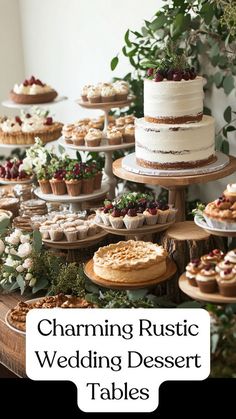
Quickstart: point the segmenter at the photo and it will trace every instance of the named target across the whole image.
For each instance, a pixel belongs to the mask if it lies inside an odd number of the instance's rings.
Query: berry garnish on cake
[[[22,168],[22,161],[15,158],[13,159],[6,160],[6,162],[2,165],[0,165],[0,181],[7,181],[22,182],[28,180],[31,176],[25,172]]]
[[[10,93],[10,98],[13,102],[21,104],[34,104],[51,102],[57,97],[57,92],[52,88],[48,85],[44,83],[39,79],[32,75],[29,79],[25,79],[21,84],[15,84],[13,88]]]

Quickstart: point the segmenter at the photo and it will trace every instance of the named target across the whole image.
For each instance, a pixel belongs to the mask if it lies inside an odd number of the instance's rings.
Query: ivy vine
[[[115,70],[119,62],[119,57],[122,53],[129,61],[134,70],[122,77],[129,82],[136,97],[135,105],[130,109],[139,117],[143,116],[143,79],[147,69],[155,65],[156,61],[164,57],[164,46],[171,41],[177,53],[186,55],[190,64],[196,68],[199,74],[203,75],[207,81],[204,87],[205,92],[211,92],[213,86],[224,91],[225,95],[232,93],[235,89],[236,61],[236,0],[192,0],[188,1],[182,0],[163,0],[165,4],[158,10],[150,21],[144,19],[144,24],[138,31],[129,29],[125,32],[124,39],[125,44],[122,51],[111,60],[111,69]],[[229,106],[222,112],[226,124],[216,133],[216,148],[226,153],[229,152],[228,134],[236,130],[236,111]],[[211,114],[211,109],[204,107],[204,114]]]

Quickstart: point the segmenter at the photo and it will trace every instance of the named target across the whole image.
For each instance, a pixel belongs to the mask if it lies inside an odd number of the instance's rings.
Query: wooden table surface
[[[27,298],[22,297],[19,293],[14,293],[10,294],[0,294],[0,363],[10,370],[15,374],[20,377],[26,377],[25,366],[25,336],[16,332],[15,332],[8,327],[5,322],[5,317],[8,310],[12,308],[17,304],[19,300],[23,300]]]

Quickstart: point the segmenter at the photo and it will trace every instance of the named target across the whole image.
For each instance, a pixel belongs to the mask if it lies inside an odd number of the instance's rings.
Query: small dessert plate
[[[203,229],[207,232],[212,235],[227,237],[236,237],[236,229],[221,229],[219,228],[217,229],[209,226],[206,221],[202,218],[198,216],[195,216],[194,219],[195,224],[202,228]]]

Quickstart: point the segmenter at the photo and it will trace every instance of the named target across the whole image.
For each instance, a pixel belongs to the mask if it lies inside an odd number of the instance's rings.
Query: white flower
[[[5,238],[5,241],[10,244],[13,245],[18,245],[19,243],[19,237],[13,233],[11,235]]]
[[[26,243],[30,241],[30,235],[21,235],[20,237],[20,241],[22,244]]]
[[[32,267],[33,263],[32,259],[31,258],[27,258],[27,260],[26,258],[22,266],[26,269],[30,269]]]
[[[36,278],[32,278],[29,283],[30,288],[31,287],[34,287],[37,281],[37,279]]]
[[[29,281],[33,278],[33,275],[31,273],[27,273],[25,277],[26,280]]]
[[[17,251],[13,248],[12,247],[9,251],[10,254],[13,255],[17,255]]]
[[[20,238],[21,234],[22,236],[22,231],[21,230],[16,228],[13,232],[12,234],[13,234],[18,237]]]
[[[5,247],[4,242],[0,239],[0,255],[2,255],[3,251],[4,253]]]
[[[5,253],[8,254],[9,252],[9,247],[7,245],[5,248]]]
[[[32,245],[31,247],[30,243],[22,243],[24,244],[20,244],[18,250],[18,256],[22,257],[20,258],[25,258],[31,254],[32,250]]]
[[[32,171],[32,159],[29,157],[25,157],[27,158],[23,159],[23,162],[21,166],[20,165],[21,169],[22,170],[23,170],[27,172]]]
[[[13,267],[14,266],[14,262],[16,262],[10,257],[12,256],[8,256],[4,264],[8,266]]]
[[[24,269],[23,265],[20,265],[16,267],[16,271],[20,273],[24,271]]]

